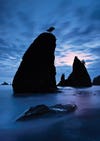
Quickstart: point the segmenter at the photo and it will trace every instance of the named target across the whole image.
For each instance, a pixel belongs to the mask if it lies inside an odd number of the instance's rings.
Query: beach
[[[100,90],[100,86],[94,86],[87,88],[81,88],[63,87],[59,87],[59,91],[57,93],[47,94],[34,94],[29,96],[23,97],[15,97],[13,94],[12,86],[10,85],[6,85],[8,86],[0,86],[0,141],[100,141]],[[32,106],[33,107],[40,104],[44,104],[48,106],[51,106],[57,104],[74,104],[78,105],[76,111],[62,115],[49,116],[45,116],[45,115],[38,118],[33,119],[25,121],[16,121],[17,118],[25,111]]]

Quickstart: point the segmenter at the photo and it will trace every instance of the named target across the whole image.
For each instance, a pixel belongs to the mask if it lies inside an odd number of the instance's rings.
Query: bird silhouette
[[[49,28],[45,31],[51,32],[56,29],[52,26],[52,27]]]

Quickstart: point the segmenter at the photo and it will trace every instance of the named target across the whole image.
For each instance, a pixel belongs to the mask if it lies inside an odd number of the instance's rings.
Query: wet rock
[[[26,111],[22,114],[23,115],[18,118],[17,117],[17,121],[22,121],[31,119],[38,118],[44,115],[47,115],[52,114],[53,116],[59,114],[59,113],[62,114],[66,114],[70,112],[74,112],[77,108],[77,106],[76,105],[68,104],[64,105],[60,104],[57,104],[53,106],[39,105],[35,106],[37,107],[31,107]]]
[[[55,57],[54,54],[55,49],[56,45],[56,40],[55,36],[51,33],[43,32],[45,33],[40,34],[34,41],[30,46],[23,56],[22,58],[22,62],[21,62],[19,67],[14,77],[13,82],[12,84],[13,88],[15,94],[22,93],[29,93],[46,92],[53,92],[55,91],[57,87],[56,86],[56,78],[55,80],[56,70],[54,64]]]
[[[51,106],[51,109],[55,111],[56,112],[72,112],[76,110],[77,106],[74,104],[68,104],[64,105],[60,104],[55,104],[57,105]]]
[[[44,114],[48,113],[50,110],[48,107],[49,106],[43,105],[39,105],[35,107],[30,107],[24,114],[17,119],[18,120],[25,120],[33,118],[35,118]]]

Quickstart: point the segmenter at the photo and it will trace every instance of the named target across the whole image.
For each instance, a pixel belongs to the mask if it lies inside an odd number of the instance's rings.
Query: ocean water
[[[0,141],[53,141],[100,141],[100,86],[94,86],[87,88],[81,88],[63,87],[59,87],[59,91],[58,93],[48,94],[34,94],[30,96],[26,97],[15,97],[13,94],[12,87],[10,86],[0,86]],[[35,106],[40,104],[45,104],[49,106],[57,104],[76,104],[78,108],[77,107],[76,111],[71,113],[59,116],[43,117],[37,118],[39,119],[34,119],[27,121],[19,122],[15,120],[26,110],[31,106]]]

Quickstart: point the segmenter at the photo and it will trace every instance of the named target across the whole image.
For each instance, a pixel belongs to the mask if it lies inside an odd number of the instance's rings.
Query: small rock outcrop
[[[4,81],[4,82],[0,84],[2,85],[8,85],[10,84]]]
[[[93,79],[93,85],[100,85],[100,75],[96,77]]]
[[[62,74],[61,76],[60,83],[59,81],[58,86],[66,86],[66,83],[65,74]]]
[[[50,92],[54,92],[56,89],[56,80],[55,76],[56,74],[56,70],[54,64],[54,60],[55,58],[54,53],[56,45],[56,39],[54,35],[51,33],[45,32],[41,34],[33,41],[33,42],[25,53],[22,58],[22,61],[14,77],[12,85],[13,87],[14,93],[25,93]]]
[[[32,119],[37,118],[41,118],[41,116],[45,115],[49,115],[48,116],[50,115],[53,116],[57,115],[62,114],[64,115],[68,113],[73,112],[77,109],[77,106],[74,104],[65,104],[67,105],[57,104],[52,106],[48,106],[43,104],[42,105],[38,105],[34,107],[31,107],[26,111],[21,115],[23,116],[18,117],[16,121],[23,121]]]
[[[77,56],[75,56],[73,64],[73,68],[72,72],[66,80],[62,75],[61,80],[58,84],[58,86],[66,86],[81,87],[88,87],[92,85],[90,77],[85,66],[85,62],[84,61],[80,61]]]

